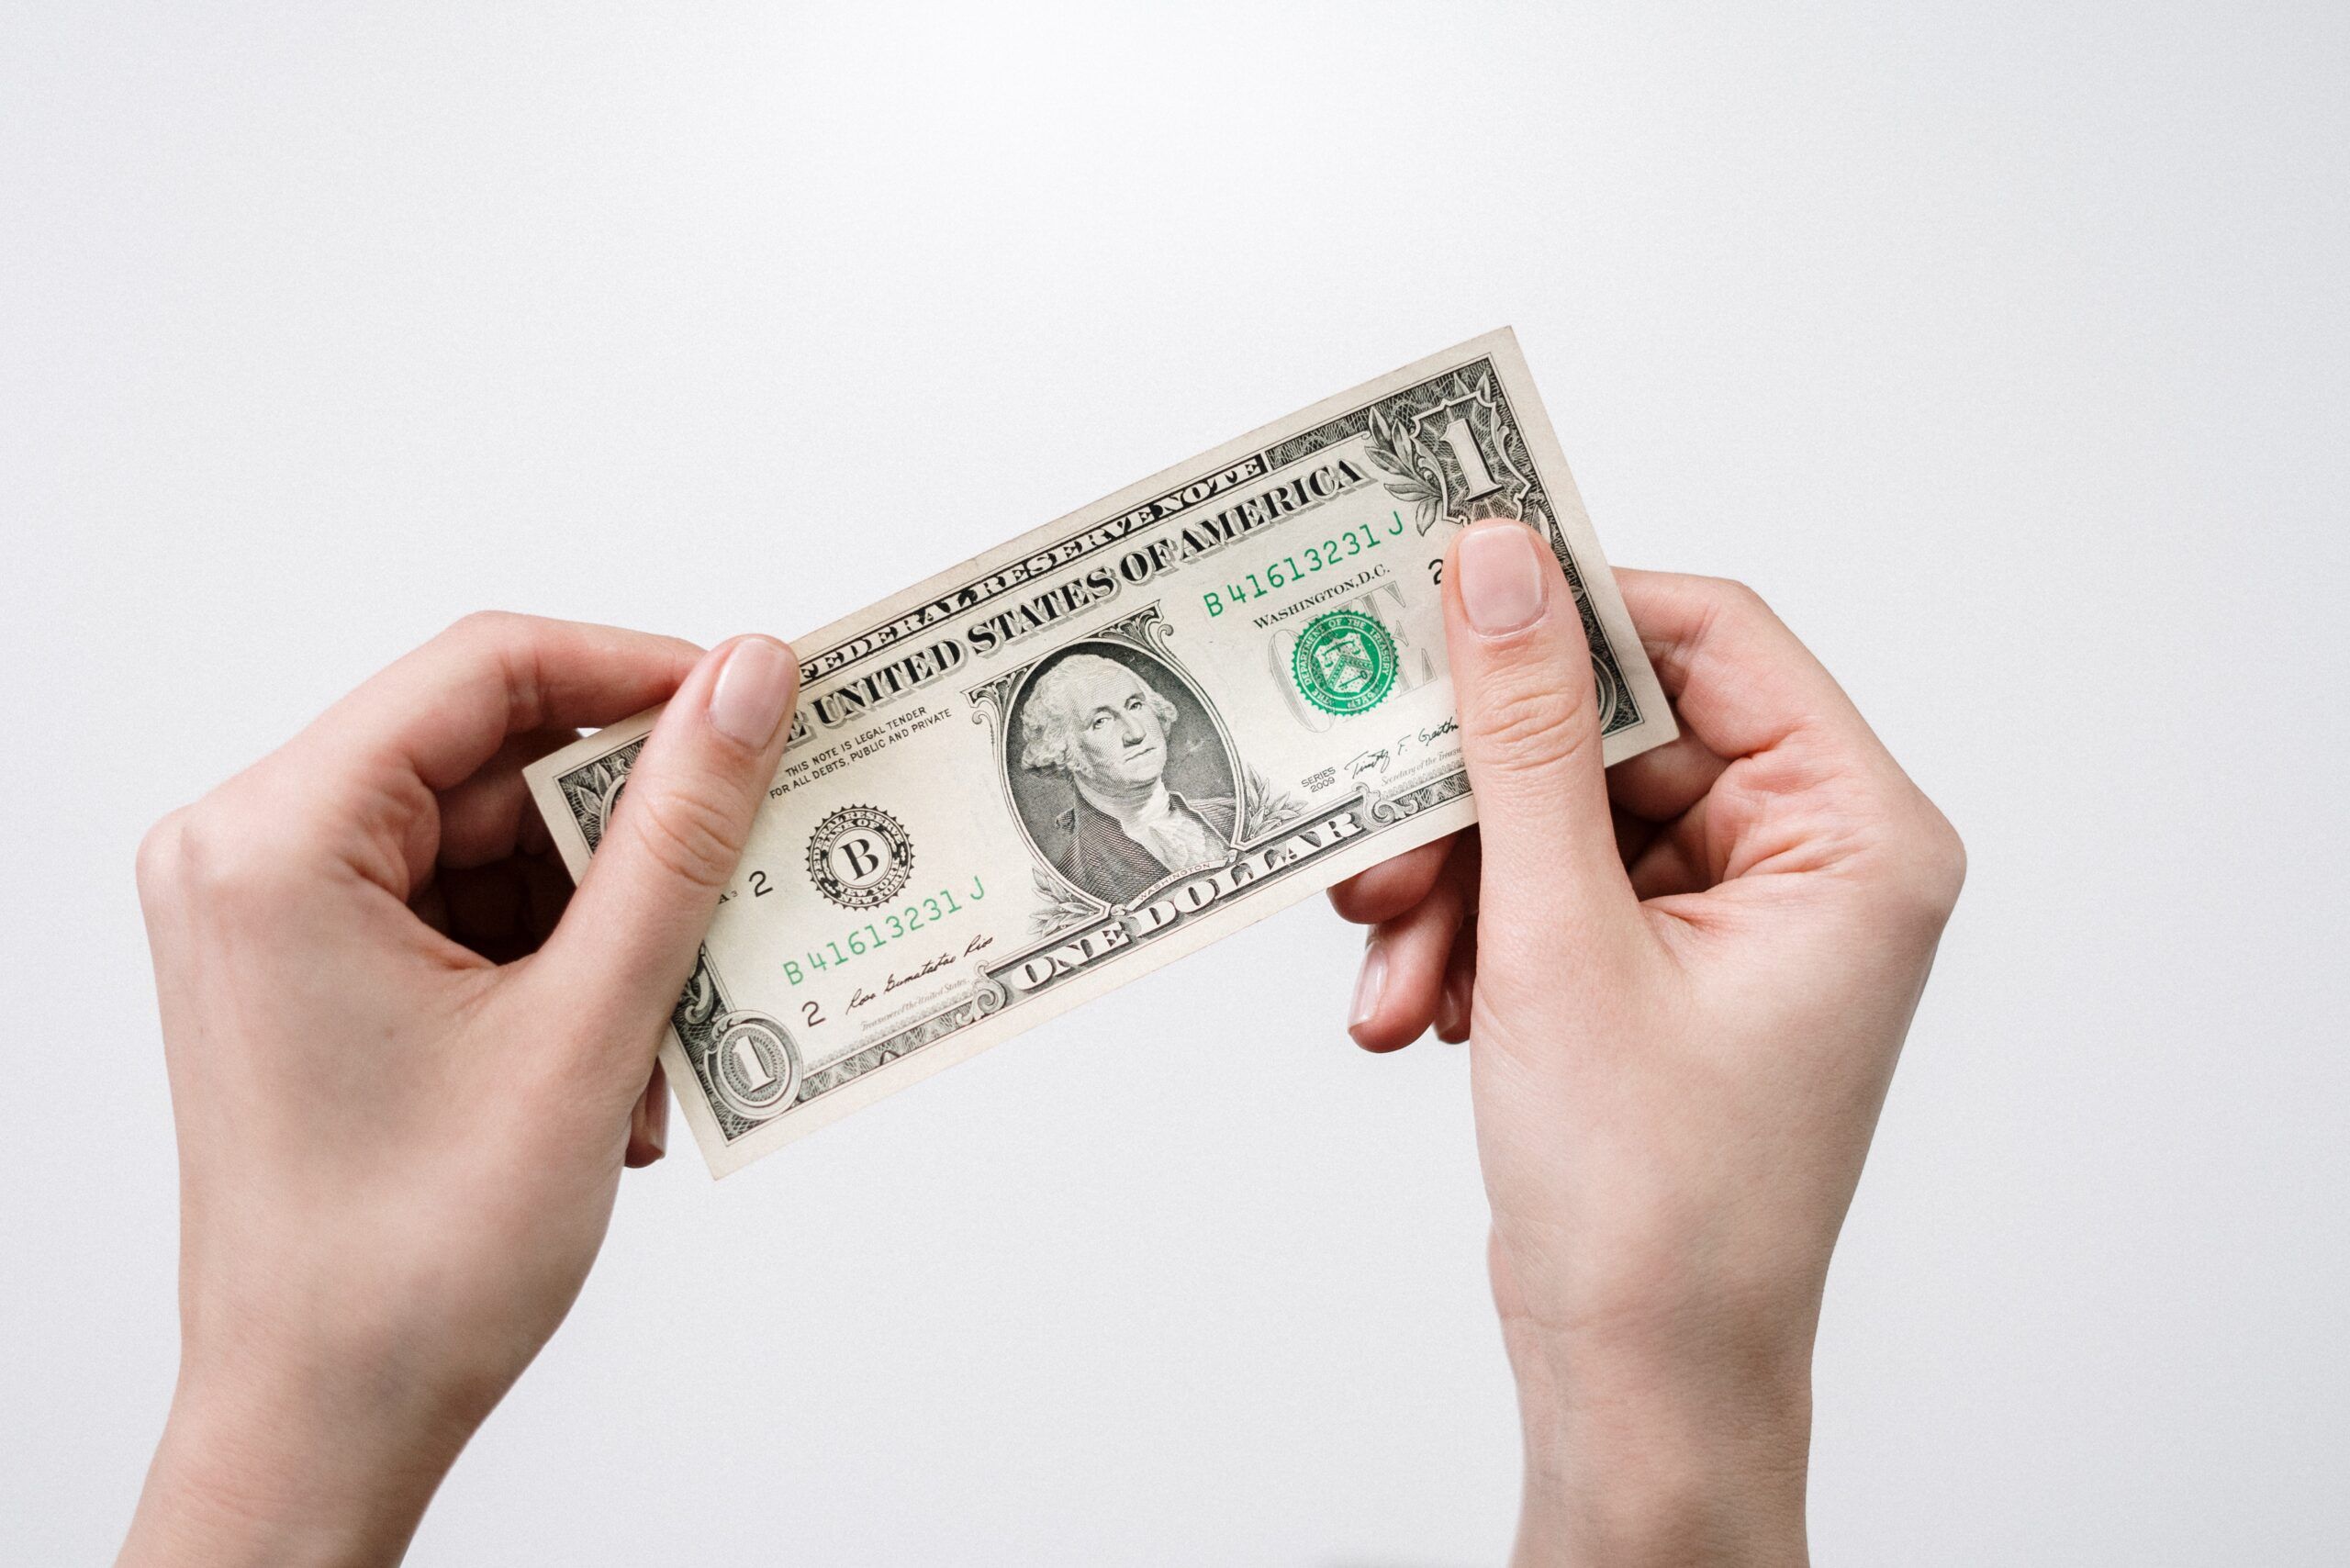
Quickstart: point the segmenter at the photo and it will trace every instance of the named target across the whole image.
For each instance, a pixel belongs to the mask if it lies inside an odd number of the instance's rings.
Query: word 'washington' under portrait
[[[1124,904],[1174,876],[1217,868],[1231,859],[1237,823],[1234,762],[1201,700],[1156,657],[1119,643],[1079,643],[1046,664],[1032,678],[1006,725],[1007,777],[1015,807],[1039,851],[1074,885],[1108,903]]]

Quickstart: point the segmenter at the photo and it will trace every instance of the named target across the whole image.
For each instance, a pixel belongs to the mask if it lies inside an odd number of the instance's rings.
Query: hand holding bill
[[[1428,1029],[1469,1043],[1479,1143],[1494,1218],[1491,1272],[1521,1397],[1528,1458],[1521,1561],[1800,1561],[1812,1338],[1829,1261],[1908,1023],[1964,872],[1960,842],[1818,663],[1754,594],[1729,582],[1619,572],[1624,599],[1684,725],[1679,739],[1603,773],[1583,635],[1557,566],[1514,523],[1469,529],[1453,546],[1446,599],[1448,643],[1480,827],[1392,861],[1333,890],[1340,912],[1372,924],[1351,1030],[1367,1049],[1396,1049]]]
[[[156,972],[181,1153],[183,1354],[173,1409],[121,1560],[125,1562],[396,1562],[442,1473],[567,1312],[603,1238],[621,1168],[661,1157],[667,1103],[654,1053],[781,747],[798,666],[779,643],[745,637],[708,655],[675,639],[519,617],[475,616],[374,678],[280,751],[157,826],[141,847],[138,872]],[[610,847],[576,894],[546,847],[520,769],[588,724],[606,723],[667,699],[670,704],[630,786]]]

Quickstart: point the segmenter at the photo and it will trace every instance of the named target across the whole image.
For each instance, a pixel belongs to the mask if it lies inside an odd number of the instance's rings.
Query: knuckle
[[[184,830],[189,809],[181,807],[167,813],[149,829],[138,846],[134,860],[134,877],[141,899],[152,904],[175,893],[184,880]]]
[[[1941,811],[1928,802],[1925,807],[1925,819],[1919,832],[1920,879],[1945,915],[1953,908],[1964,884],[1969,861],[1963,838]]]
[[[288,794],[288,780],[263,767],[252,768],[167,818],[169,846],[158,846],[172,888],[183,902],[229,916],[275,918],[278,912],[313,897],[319,885],[319,868],[333,857],[331,831],[298,794]]]
[[[669,875],[703,889],[720,889],[732,875],[742,848],[744,829],[738,813],[711,793],[697,788],[673,788],[630,799],[621,820],[633,820],[638,846],[654,863]]]
[[[479,643],[496,643],[507,640],[533,619],[515,612],[498,610],[476,610],[461,616],[445,629],[441,636],[454,641]]]
[[[224,823],[216,812],[194,816],[181,833],[183,886],[190,895],[208,904],[233,908],[265,902],[274,891],[276,857],[263,852],[253,836],[233,822]]]
[[[1529,684],[1491,695],[1478,709],[1472,734],[1487,766],[1516,771],[1548,769],[1563,763],[1592,744],[1595,737],[1589,705],[1583,701],[1579,691],[1554,684]]]
[[[1711,577],[1702,579],[1724,608],[1733,612],[1754,618],[1772,616],[1773,612],[1769,604],[1759,591],[1742,580],[1721,577]]]
[[[1963,889],[1967,870],[1967,856],[1962,837],[1941,812],[1920,795],[1919,812],[1900,829],[1897,864],[1900,870],[1891,888],[1898,912],[1930,932],[1938,933],[1948,922]]]

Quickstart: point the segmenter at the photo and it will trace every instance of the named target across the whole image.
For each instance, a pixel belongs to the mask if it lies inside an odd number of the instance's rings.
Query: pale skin
[[[607,628],[492,616],[469,620],[375,678],[274,756],[156,826],[139,857],[182,1156],[182,1368],[171,1411],[120,1559],[123,1563],[392,1563],[467,1439],[563,1320],[600,1247],[622,1168],[661,1157],[666,1108],[654,1053],[780,752],[798,671],[780,644],[744,637],[713,650]],[[1625,592],[1688,732],[1673,745],[1602,775],[1585,649],[1556,566],[1481,525],[1457,540],[1446,575],[1451,655],[1483,836],[1416,851],[1333,891],[1340,912],[1374,926],[1352,1032],[1371,1049],[1466,1034],[1493,1226],[1493,1276],[1527,1433],[1522,1563],[1799,1562],[1812,1336],[1829,1257],[1964,861],[1955,838],[1802,647],[1744,590],[1695,579],[1624,574]],[[588,877],[566,901],[519,770],[573,734],[667,701]]]
[[[716,649],[602,628],[490,615],[469,620],[375,677],[284,748],[153,829],[138,857],[182,1156],[181,1370],[170,1414],[120,1559],[123,1563],[377,1563],[397,1562],[436,1485],[473,1431],[564,1318],[601,1243],[622,1168],[662,1155],[666,1096],[653,1072],[657,1042],[779,755],[798,666],[779,643],[747,637]],[[520,767],[574,735],[666,700],[670,704],[640,758],[593,871],[568,902],[521,783]]]
[[[1959,837],[1887,753],[1825,670],[1752,592],[1729,582],[1625,571],[1617,581],[1684,730],[1678,740],[1603,773],[1589,655],[1563,577],[1523,526],[1485,522],[1454,542],[1445,576],[1448,645],[1480,828],[1376,868],[1333,890],[1340,913],[1372,926],[1350,1028],[1365,1048],[1394,1050],[1428,1030],[1468,1043],[1478,1145],[1494,1219],[1488,1261],[1521,1407],[1526,1459],[1519,1563],[1803,1563],[1812,1344],[1829,1263],[1910,1019],[1965,872]]]

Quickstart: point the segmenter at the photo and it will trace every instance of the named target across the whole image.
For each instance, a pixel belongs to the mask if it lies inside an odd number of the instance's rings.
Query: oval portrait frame
[[[1019,720],[1034,683],[1043,674],[1074,654],[1093,652],[1130,666],[1137,658],[1173,682],[1207,720],[1233,788],[1234,812],[1232,830],[1224,836],[1227,846],[1237,855],[1245,840],[1248,776],[1237,747],[1216,703],[1170,653],[1148,636],[1127,633],[1124,623],[1076,639],[1020,672],[1005,692],[998,745],[999,779],[1008,808],[1039,872],[1084,902],[1105,912],[1113,908],[1138,906],[1173,883],[1198,873],[1169,873],[1121,906],[1076,883],[1046,851],[1037,839],[1013,780],[1019,765],[1013,752],[1019,742]],[[1147,631],[1165,632],[1166,625],[1152,614],[1143,624]],[[1152,685],[1150,675],[1137,673],[1147,686]]]

